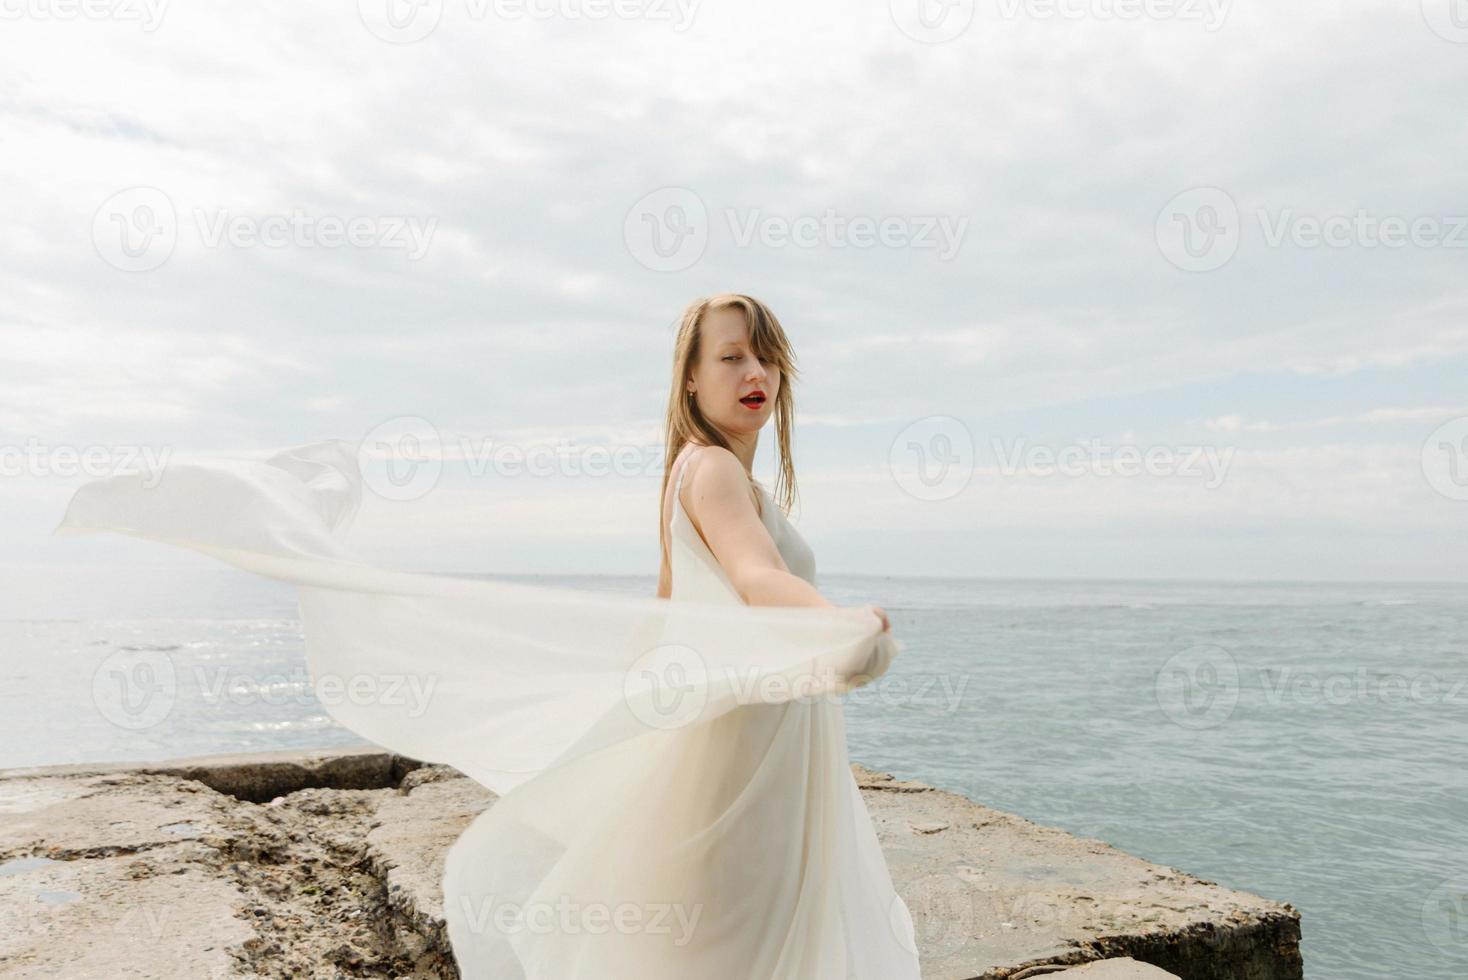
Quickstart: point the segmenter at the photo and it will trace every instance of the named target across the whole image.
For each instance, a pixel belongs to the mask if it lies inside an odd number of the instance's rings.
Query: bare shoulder
[[[684,492],[682,501],[685,508],[698,524],[698,512],[700,503],[709,502],[719,509],[735,507],[740,499],[748,500],[754,510],[759,510],[756,494],[742,463],[730,450],[719,446],[703,446],[694,450],[685,465],[691,469],[683,483]]]
[[[698,458],[688,460],[686,465],[696,465],[683,484],[682,504],[698,534],[741,595],[748,601],[744,585],[752,574],[765,569],[787,570],[782,557],[762,518],[758,493],[742,463],[732,452],[721,447],[707,446],[697,450]]]

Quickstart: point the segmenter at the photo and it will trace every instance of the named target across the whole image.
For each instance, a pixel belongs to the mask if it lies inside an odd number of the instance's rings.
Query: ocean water
[[[822,592],[840,604],[882,604],[907,648],[886,678],[846,696],[851,756],[867,766],[923,781],[1213,881],[1296,905],[1302,912],[1306,976],[1315,980],[1462,980],[1468,965],[1468,586],[1431,584],[1233,584],[922,579],[822,575]],[[293,587],[228,569],[138,570],[32,568],[0,572],[0,768],[97,760],[152,760],[185,755],[363,743],[334,724],[310,694]],[[505,577],[519,581],[654,594],[653,577]]]

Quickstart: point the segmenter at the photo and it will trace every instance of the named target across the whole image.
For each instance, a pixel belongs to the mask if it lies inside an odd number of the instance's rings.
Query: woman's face
[[[702,346],[699,359],[692,372],[696,403],[703,415],[721,429],[731,433],[750,433],[758,431],[771,416],[781,381],[779,368],[757,357],[749,344],[749,329],[739,309],[721,309],[708,314],[703,325]],[[741,400],[757,391],[764,393],[763,401]]]

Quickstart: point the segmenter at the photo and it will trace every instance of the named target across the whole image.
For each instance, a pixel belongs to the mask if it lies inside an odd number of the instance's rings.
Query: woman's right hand
[[[890,622],[884,610],[880,606],[870,605],[866,607],[878,616],[882,624],[882,631],[886,632],[890,631]]]

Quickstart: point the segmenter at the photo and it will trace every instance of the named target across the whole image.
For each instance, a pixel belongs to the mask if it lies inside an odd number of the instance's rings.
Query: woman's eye
[[[737,359],[737,355],[729,355],[723,358],[725,361]]]

